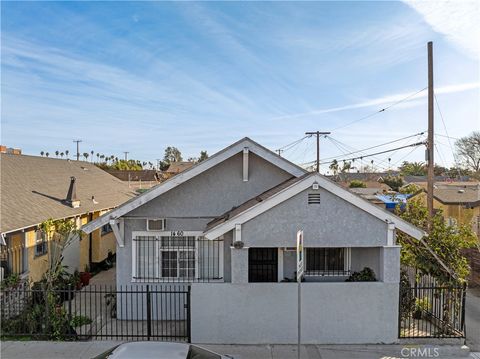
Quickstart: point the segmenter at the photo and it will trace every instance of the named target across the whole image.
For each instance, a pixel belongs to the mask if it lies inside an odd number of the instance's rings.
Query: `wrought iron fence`
[[[426,275],[420,275],[414,268],[403,268],[403,272],[400,287],[399,316],[399,338],[465,338],[465,313],[466,285],[446,285],[438,282],[434,277]]]
[[[190,341],[190,287],[186,285],[172,285],[153,286],[147,285],[127,286],[118,288],[103,286],[89,286],[79,290],[70,287],[63,290],[45,290],[41,288],[20,287],[2,290],[0,296],[2,328],[1,333],[2,338],[23,337],[35,340],[86,340],[93,339]]]

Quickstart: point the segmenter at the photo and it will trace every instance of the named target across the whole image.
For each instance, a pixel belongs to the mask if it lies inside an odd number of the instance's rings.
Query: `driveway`
[[[467,344],[471,349],[471,351],[480,352],[480,287],[468,289],[467,293],[466,304],[466,319],[465,323],[466,327]]]

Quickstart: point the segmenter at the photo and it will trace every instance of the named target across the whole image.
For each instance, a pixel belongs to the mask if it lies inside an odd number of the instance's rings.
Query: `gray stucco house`
[[[297,284],[291,282],[296,276],[296,232],[303,229],[306,266],[305,280],[302,284],[302,343],[388,343],[397,341],[400,258],[400,247],[395,244],[395,230],[400,230],[420,240],[425,233],[389,212],[372,204],[316,173],[309,173],[248,138],[244,138],[184,172],[153,188],[83,227],[86,233],[110,223],[117,238],[117,286],[166,285],[191,286],[191,338],[196,343],[297,343]],[[377,282],[344,282],[351,273],[365,267],[373,268]],[[169,314],[159,309],[154,315],[160,318]]]

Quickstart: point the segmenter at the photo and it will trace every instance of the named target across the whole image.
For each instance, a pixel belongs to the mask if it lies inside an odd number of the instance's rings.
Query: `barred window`
[[[306,248],[306,270],[307,274],[316,275],[324,275],[328,274],[335,275],[342,275],[349,271],[349,262],[348,257],[349,253],[347,248]]]
[[[192,281],[196,279],[206,280],[207,279],[223,279],[223,240],[206,240],[201,237],[191,236],[161,236],[133,235],[133,279],[146,281],[158,279],[158,280],[179,281]]]

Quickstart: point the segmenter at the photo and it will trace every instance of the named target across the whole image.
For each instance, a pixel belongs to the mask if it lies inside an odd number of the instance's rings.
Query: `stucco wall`
[[[293,176],[252,153],[249,156],[249,178],[248,182],[243,182],[243,155],[240,153],[208,170],[136,209],[127,215],[132,216],[180,217],[180,218],[200,216],[205,217],[216,217],[236,206]],[[184,228],[184,230],[191,230],[194,228]]]
[[[211,284],[196,283],[192,285],[192,303],[191,320],[192,342],[197,343],[240,344],[295,344],[297,340],[297,283]],[[372,283],[352,283],[302,283],[302,343],[321,344],[391,343],[397,341],[398,293],[398,284]]]
[[[319,190],[321,195],[321,203],[308,205],[308,193],[313,191],[308,189],[278,205],[242,225],[242,238],[246,246],[259,247],[276,247],[280,246],[291,247],[296,245],[296,234],[299,229],[303,229],[305,247],[369,247],[386,245],[387,231],[387,224],[381,220],[323,189]]]

